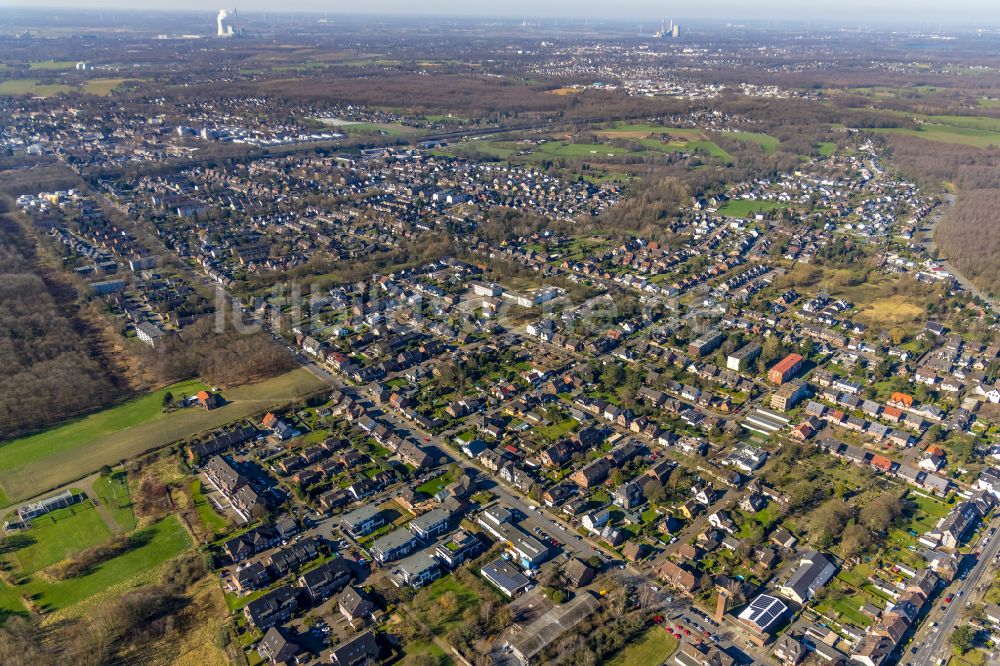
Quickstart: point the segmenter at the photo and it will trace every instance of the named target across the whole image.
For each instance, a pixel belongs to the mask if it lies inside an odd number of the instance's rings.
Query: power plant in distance
[[[217,19],[217,37],[233,37],[241,35],[241,31],[236,10],[234,8],[231,14],[226,8],[219,11]]]
[[[659,31],[654,34],[654,37],[658,39],[673,38],[678,38],[680,29],[679,24],[675,24],[673,20],[671,19],[668,27],[665,21],[661,21],[661,26]]]

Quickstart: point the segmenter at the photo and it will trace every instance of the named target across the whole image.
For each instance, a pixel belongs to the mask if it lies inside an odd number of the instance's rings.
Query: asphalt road
[[[989,543],[982,548],[980,556],[964,580],[957,580],[936,598],[933,603],[946,606],[946,611],[933,610],[925,620],[925,625],[915,638],[914,644],[919,645],[918,652],[907,662],[905,654],[900,660],[913,666],[931,666],[939,656],[951,656],[951,648],[948,641],[958,620],[965,608],[965,603],[972,598],[976,587],[987,573],[993,570],[993,559],[1000,550],[1000,531],[989,537],[989,528],[1000,528],[1000,518],[994,518],[980,540],[980,546],[985,538],[989,538]],[[953,595],[951,604],[945,604],[944,600],[949,594]],[[938,627],[930,627],[928,623],[938,622]]]

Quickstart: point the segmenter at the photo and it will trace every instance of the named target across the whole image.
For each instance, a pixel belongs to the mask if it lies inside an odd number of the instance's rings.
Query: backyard
[[[639,637],[631,642],[615,655],[613,659],[609,662],[609,666],[630,666],[640,664],[662,664],[678,648],[678,641],[660,626],[653,626],[648,629]]]

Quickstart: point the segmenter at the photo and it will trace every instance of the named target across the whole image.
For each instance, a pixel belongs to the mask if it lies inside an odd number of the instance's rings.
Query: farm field
[[[473,140],[453,146],[449,146],[431,151],[432,154],[448,157],[461,157],[466,149],[499,159],[507,159],[513,156],[522,148],[526,147],[515,142],[505,141],[479,141]]]
[[[41,97],[45,97],[52,96],[72,90],[72,87],[64,84],[42,84],[33,79],[11,79],[0,82],[0,96],[7,95],[19,95],[28,94]]]
[[[583,89],[574,87],[561,87],[548,91],[548,93],[556,95],[561,96],[577,94],[581,93]]]
[[[76,61],[66,61],[49,60],[45,61],[30,62],[29,68],[33,70],[60,70],[71,69],[76,66]]]
[[[755,132],[730,132],[725,134],[726,135],[743,142],[751,142],[756,143],[762,147],[768,153],[773,153],[777,148],[780,143],[778,139],[767,134]]]
[[[197,381],[183,382],[74,421],[0,445],[0,502],[4,505],[26,499],[73,481],[106,465],[112,465],[141,453],[254,414],[322,389],[326,384],[304,369],[297,369],[283,375],[260,382],[230,389],[222,393],[228,404],[218,410],[206,411],[192,406],[165,415],[161,410],[163,396],[169,389],[176,397],[198,391],[205,386]]]
[[[992,132],[1000,132],[1000,118],[988,116],[966,116],[944,115],[918,115],[914,117],[927,123],[939,124],[955,128],[965,128],[974,129]]]
[[[598,135],[613,138],[636,139],[648,150],[658,152],[675,152],[687,150],[694,151],[700,150],[715,158],[725,161],[731,161],[731,156],[706,136],[701,130],[694,128],[680,128],[660,126],[643,123],[629,124],[618,123],[596,132]],[[751,139],[758,137],[770,139],[776,143],[776,139],[763,134],[745,133],[734,133],[747,135]],[[664,142],[657,136],[650,135],[666,135],[668,140]]]
[[[100,78],[98,79],[91,79],[84,82],[83,87],[83,92],[89,94],[103,96],[107,96],[128,82],[132,82],[136,81],[135,79],[115,78]]]
[[[938,126],[924,126],[919,130],[900,128],[879,128],[872,130],[878,133],[895,134],[906,134],[931,141],[964,145],[980,148],[985,148],[992,145],[1000,145],[1000,132],[992,132],[973,129]]]

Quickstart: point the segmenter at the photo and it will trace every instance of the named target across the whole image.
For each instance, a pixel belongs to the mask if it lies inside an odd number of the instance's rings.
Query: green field
[[[485,601],[476,591],[462,582],[454,574],[439,579],[419,591],[411,604],[413,608],[429,626],[435,635],[443,636],[461,623],[463,612],[468,608],[476,607]],[[442,599],[446,594],[448,598],[447,603],[442,603]],[[491,589],[487,587],[484,591],[488,594]]]
[[[738,131],[724,134],[740,141],[757,143],[768,153],[773,153],[777,148],[780,143],[778,139],[767,134],[754,132],[746,132]]]
[[[836,151],[838,147],[836,143],[830,142],[822,142],[816,145],[821,155],[827,157],[832,156]]]
[[[203,485],[200,480],[194,480],[191,485],[191,491],[193,500],[199,516],[202,522],[207,529],[212,532],[219,532],[224,529],[229,525],[228,521],[215,510],[211,503],[205,496],[203,490]]]
[[[965,128],[993,132],[1000,132],[1000,118],[989,116],[966,116],[944,115],[917,115],[915,117],[927,123],[944,125],[949,127],[958,128]]]
[[[101,516],[88,500],[75,505],[55,511],[35,519],[31,528],[21,534],[34,542],[15,551],[14,560],[20,573],[27,574],[33,573],[62,560],[71,554],[102,542],[110,538],[111,532]]]
[[[639,139],[639,142],[649,151],[666,153],[687,151],[692,152],[704,152],[710,156],[727,162],[732,160],[730,154],[724,150],[712,141],[703,139],[701,140],[693,140],[671,141],[666,144],[655,138]]]
[[[632,151],[605,144],[574,143],[560,142],[547,142],[537,147],[534,153],[556,157],[583,158],[592,157],[596,158],[624,156],[640,156],[645,151]]]
[[[890,134],[904,134],[936,142],[964,145],[980,148],[986,148],[990,146],[1000,146],[1000,132],[989,131],[960,127],[952,127],[941,125],[923,125],[917,130],[902,128],[879,128],[872,130],[877,133]]]
[[[643,137],[653,134],[666,134],[672,138],[679,138],[687,141],[704,139],[705,137],[700,130],[693,128],[683,128],[654,125],[647,123],[614,123],[608,127],[597,131],[600,135],[627,137]]]
[[[904,134],[932,141],[957,144],[983,148],[993,145],[1000,145],[1000,118],[984,116],[929,115],[909,113],[902,111],[886,112],[893,117],[920,122],[917,128],[877,128],[872,131],[885,134]]]
[[[787,208],[787,204],[777,202],[751,199],[734,199],[727,202],[718,209],[720,213],[733,217],[747,217],[753,214],[762,212],[764,213],[776,210]]]
[[[536,432],[550,442],[558,440],[573,431],[579,424],[574,418],[569,418],[560,422],[547,426],[536,428]]]
[[[55,456],[67,455],[102,439],[127,430],[144,423],[168,420],[184,415],[186,410],[169,415],[162,414],[162,402],[165,392],[170,391],[178,398],[185,394],[189,395],[207,387],[202,383],[194,380],[178,383],[124,403],[19,439],[0,445],[0,483],[10,499],[14,501],[30,497],[53,486],[33,483],[34,479],[25,478],[19,470]],[[115,464],[126,456],[121,456],[86,469],[80,469],[76,476],[65,479],[64,484],[104,464]]]
[[[661,626],[653,626],[646,630],[642,636],[626,645],[608,664],[612,666],[654,665],[663,664],[676,649],[679,642]]]
[[[504,160],[511,159],[534,163],[553,158],[586,159],[599,163],[606,160],[625,157],[642,157],[657,153],[700,152],[723,161],[731,161],[731,156],[696,128],[674,128],[641,123],[633,124],[618,123],[595,131],[597,135],[610,139],[629,140],[629,147],[618,146],[607,143],[580,143],[552,140],[537,145],[514,141],[473,140],[449,146],[431,153],[444,156],[461,156],[467,151],[473,151]],[[738,133],[750,140],[761,142],[766,148],[777,145],[777,140],[764,134]],[[530,153],[522,157],[516,154],[524,149]]]
[[[298,399],[327,385],[303,368],[254,384],[225,390],[222,395],[228,402],[224,407],[211,411],[190,407],[166,414],[161,411],[163,394],[169,389],[178,398],[183,394],[191,394],[205,386],[199,381],[182,382],[116,406],[53,428],[0,445],[0,488],[7,496],[0,495],[3,505],[29,498],[74,481],[106,465],[113,465],[141,453]]]
[[[521,148],[514,142],[482,141],[471,141],[449,146],[431,151],[431,154],[436,155],[450,157],[461,157],[468,151],[472,151],[503,160],[511,158]]]
[[[129,580],[152,571],[160,565],[187,550],[191,545],[190,539],[176,516],[171,515],[157,523],[136,533],[144,542],[139,546],[96,567],[88,574],[63,581],[51,581],[36,577],[31,577],[18,587],[19,592],[25,593],[35,598],[43,610],[50,611],[62,609],[80,602],[97,593],[119,586],[127,585]]]
[[[705,136],[702,131],[696,128],[684,128],[668,127],[639,123],[635,124],[617,123],[608,128],[596,131],[599,135],[614,138],[635,140],[650,151],[659,152],[702,151],[713,157],[725,161],[731,161],[731,156],[716,144]],[[734,138],[741,138],[736,135],[743,135],[749,140],[757,140],[763,138],[776,143],[776,139],[767,135],[754,133],[734,133]],[[607,152],[615,152],[607,146],[600,146]],[[626,151],[619,151],[615,154],[637,154]],[[660,141],[663,134],[667,134],[667,142]]]
[[[12,79],[0,82],[0,95],[4,96],[19,95],[31,95],[41,97],[52,96],[71,91],[72,87],[62,84],[42,84],[33,79]]]
[[[377,133],[384,133],[390,136],[399,136],[415,132],[416,131],[412,128],[397,124],[366,122],[358,122],[345,124],[339,127],[350,133],[370,134]]]
[[[29,68],[33,70],[58,70],[73,69],[76,65],[76,61],[64,61],[49,60],[45,61],[30,62]]]
[[[107,96],[116,90],[122,87],[126,82],[135,81],[134,79],[116,78],[99,78],[85,81],[83,85],[83,93],[101,96]]]
[[[453,482],[454,480],[450,474],[443,474],[418,486],[415,490],[426,494],[432,496],[436,495],[439,492],[447,485]]]
[[[873,623],[872,619],[861,612],[860,608],[871,600],[859,593],[855,594],[845,593],[842,597],[840,592],[830,592],[828,597],[816,605],[817,612],[828,616],[832,619],[864,628],[868,627]]]
[[[436,643],[429,641],[415,641],[406,645],[403,650],[403,660],[399,663],[403,666],[414,666],[417,664],[433,663],[439,666],[447,666],[454,663],[450,656],[445,653]]]
[[[984,116],[924,115],[893,112],[893,116],[911,119],[915,119],[923,123],[915,129],[903,128],[877,128],[875,132],[887,134],[904,134],[918,137],[931,141],[959,144],[982,148],[994,145],[1000,145],[1000,118]]]
[[[93,488],[99,500],[123,531],[130,532],[137,527],[128,484],[124,470],[119,470],[108,476],[100,476],[94,483]]]
[[[27,615],[27,610],[21,600],[20,594],[19,590],[0,581],[0,625],[2,625],[5,619],[12,615]]]

